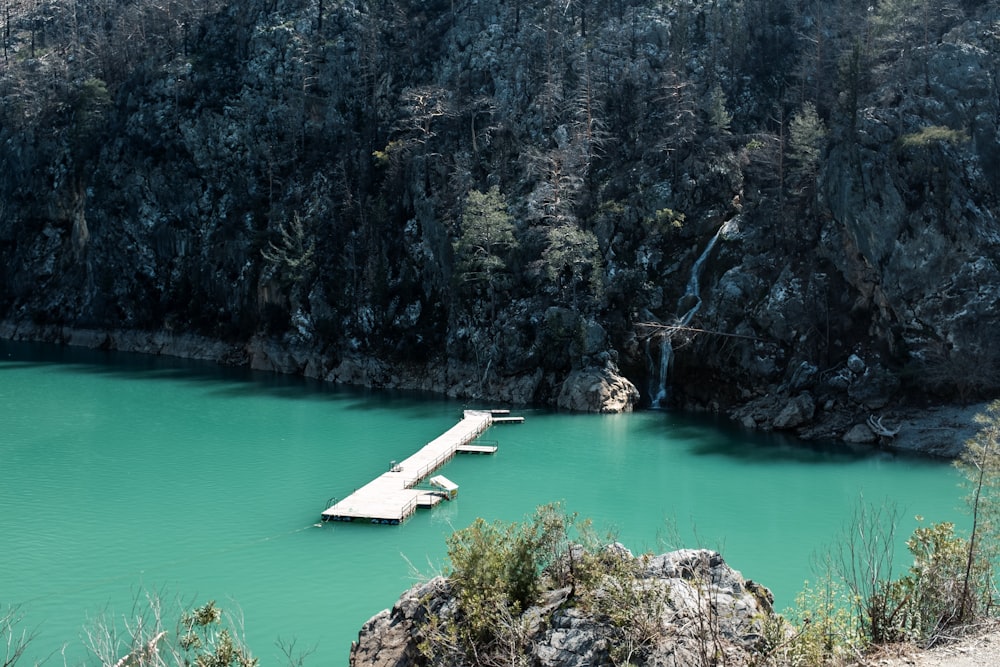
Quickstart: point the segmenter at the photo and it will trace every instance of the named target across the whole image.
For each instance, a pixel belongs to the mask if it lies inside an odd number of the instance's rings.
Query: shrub
[[[447,541],[451,569],[449,578],[457,599],[457,613],[431,614],[425,640],[421,645],[421,652],[433,662],[449,663],[466,659],[473,664],[481,664],[487,656],[494,655],[502,662],[514,655],[523,655],[529,623],[522,615],[538,598],[543,585],[553,588],[570,587],[569,598],[589,589],[600,575],[599,559],[588,521],[578,521],[576,515],[565,514],[557,503],[537,508],[533,517],[522,523],[487,522],[479,517],[468,527],[452,534]]]
[[[962,131],[949,128],[945,126],[927,126],[915,132],[904,135],[900,138],[900,143],[903,148],[923,148],[933,144],[938,144],[943,143],[954,144],[963,143],[968,140],[968,136]]]
[[[498,631],[511,619],[516,618],[538,598],[543,568],[557,556],[555,545],[565,543],[567,521],[550,505],[539,509],[530,522],[508,524],[501,522],[488,523],[479,517],[469,527],[455,532],[447,539],[448,555],[452,568],[450,579],[456,591],[462,620],[461,631],[471,646],[475,644],[489,645],[498,638]]]
[[[806,581],[802,590],[796,597],[794,608],[784,612],[796,630],[781,652],[790,665],[826,665],[846,657],[854,652],[858,642],[859,628],[856,616],[851,613],[851,600],[843,584],[829,568],[813,583]]]
[[[907,602],[904,629],[914,640],[931,642],[947,629],[962,622],[967,613],[976,607],[964,599],[969,593],[963,590],[966,559],[969,546],[968,540],[955,534],[954,523],[944,522],[916,529],[906,544],[915,559],[908,573],[900,582],[901,593],[906,596]]]

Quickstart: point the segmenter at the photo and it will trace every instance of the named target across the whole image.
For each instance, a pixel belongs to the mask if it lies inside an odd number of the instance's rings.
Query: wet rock
[[[844,442],[855,444],[869,444],[877,442],[878,438],[867,424],[855,424],[849,431],[841,437]]]
[[[377,360],[368,357],[348,356],[326,376],[327,381],[374,387],[385,387],[389,377],[388,369]]]
[[[816,405],[815,400],[809,392],[803,392],[789,400],[773,420],[774,428],[783,430],[796,428],[806,423],[812,419],[815,413]]]

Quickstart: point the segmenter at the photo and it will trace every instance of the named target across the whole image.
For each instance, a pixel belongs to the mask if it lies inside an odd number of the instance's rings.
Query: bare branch
[[[17,626],[23,621],[23,614],[18,606],[12,606],[5,609],[0,610],[0,636],[5,644],[4,651],[0,656],[3,661],[0,667],[10,667],[16,664],[22,657],[28,646],[37,637],[37,629],[18,629]]]
[[[891,438],[895,437],[900,431],[901,427],[898,427],[893,430],[883,425],[882,421],[883,417],[876,418],[874,415],[870,415],[867,421],[868,427],[877,435],[882,437]]]
[[[641,336],[645,337],[660,336],[671,338],[677,334],[682,333],[703,333],[718,336],[756,341],[763,341],[765,340],[754,336],[730,333],[685,326],[667,324],[655,322],[638,322],[636,326]]]

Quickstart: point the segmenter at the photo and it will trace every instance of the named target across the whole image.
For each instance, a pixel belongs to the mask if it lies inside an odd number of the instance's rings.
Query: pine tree
[[[456,258],[456,276],[460,284],[476,286],[485,290],[489,298],[491,319],[496,314],[496,292],[505,285],[508,272],[507,257],[518,246],[513,220],[507,209],[506,199],[495,185],[485,193],[473,190],[468,193],[461,218],[459,235],[453,245]]]
[[[789,175],[793,182],[792,189],[806,190],[814,186],[818,175],[821,153],[827,133],[827,129],[812,102],[806,101],[790,121],[788,131],[788,157],[791,163]]]

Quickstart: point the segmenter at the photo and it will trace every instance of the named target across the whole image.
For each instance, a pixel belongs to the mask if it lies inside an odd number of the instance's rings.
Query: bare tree
[[[974,603],[977,598],[983,599],[985,609],[991,607],[994,601],[991,563],[995,563],[1000,541],[1000,447],[1000,401],[992,401],[984,414],[977,415],[976,422],[982,425],[981,429],[968,443],[956,465],[966,476],[970,490],[967,500],[972,516],[972,525],[968,542],[959,616],[962,622],[971,621],[977,610]]]
[[[185,610],[188,606],[178,602],[176,606],[179,619],[172,631],[167,629],[163,599],[158,592],[135,596],[132,609],[119,619],[106,612],[85,630],[85,644],[92,654],[104,665],[115,667],[178,667],[195,664],[205,667],[256,667],[257,662],[244,642],[242,618],[225,612],[211,601],[200,607]]]
[[[900,614],[904,612],[904,600],[893,594],[893,557],[896,540],[895,532],[899,521],[899,510],[894,504],[888,503],[876,508],[861,500],[837,547],[836,565],[851,594],[863,635],[872,643],[881,644],[902,639],[897,636]]]
[[[4,654],[0,658],[4,661],[0,663],[0,667],[12,667],[22,658],[27,648],[37,636],[37,630],[20,627],[24,619],[23,614],[19,606],[12,606],[0,610],[0,639],[4,646]]]

